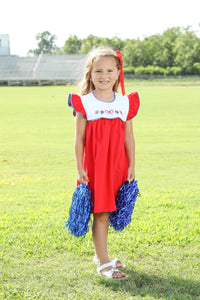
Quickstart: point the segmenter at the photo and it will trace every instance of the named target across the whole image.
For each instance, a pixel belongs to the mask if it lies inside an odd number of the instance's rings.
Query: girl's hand
[[[127,179],[129,182],[130,184],[135,178],[135,172],[134,167],[131,167],[131,165],[128,169]]]
[[[87,185],[89,181],[89,179],[86,172],[85,172],[83,168],[82,170],[78,171],[78,178],[79,182]]]

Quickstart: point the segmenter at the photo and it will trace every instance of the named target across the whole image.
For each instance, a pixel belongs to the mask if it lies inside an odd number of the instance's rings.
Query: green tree
[[[110,40],[108,38],[104,38],[92,35],[90,35],[85,39],[83,41],[82,46],[80,52],[81,53],[88,53],[92,48],[102,46],[109,46],[110,44]]]
[[[110,46],[115,50],[120,49],[122,52],[124,63],[127,72],[146,74],[169,74],[173,75],[186,74],[200,74],[200,38],[198,38],[195,32],[191,30],[191,27],[184,28],[178,27],[174,27],[168,29],[161,34],[157,34],[147,37],[142,40],[138,39],[122,40],[116,36],[112,38],[102,37],[91,35],[84,39],[80,39],[75,35],[70,35],[61,50],[55,44],[56,37],[47,31],[37,34],[36,38],[38,42],[38,47],[28,52],[37,55],[41,53],[50,54],[88,53],[92,48],[100,46]]]
[[[146,53],[147,49],[144,47],[143,42],[138,39],[137,40],[133,39],[126,41],[126,42],[122,52],[125,66],[134,66],[132,67],[144,66],[146,65],[145,58],[146,57],[148,57],[148,54]]]
[[[92,48],[102,46],[107,46],[112,48],[115,50],[122,49],[124,45],[124,41],[117,37],[113,37],[112,39],[101,37],[96,36],[92,35],[90,35],[85,39],[83,41],[82,46],[80,52],[81,53],[88,53]]]
[[[88,53],[95,45],[95,41],[94,41],[96,37],[93,35],[89,35],[85,40],[84,38],[82,42],[82,46],[80,52],[81,53]]]
[[[28,53],[36,55],[38,55],[42,53],[45,54],[54,54],[58,52],[59,48],[55,45],[56,36],[51,34],[49,31],[45,31],[41,33],[39,33],[36,35],[36,39],[38,42],[38,48],[37,48],[33,50],[29,50],[29,52]]]
[[[74,35],[70,35],[70,36],[65,42],[62,53],[65,54],[72,54],[79,53],[80,50],[82,45],[82,40],[77,37],[79,36]]]
[[[159,66],[161,65],[162,51],[162,41],[161,43],[162,38],[160,34],[156,34],[144,39],[144,41],[142,41],[143,55],[143,66],[153,65],[154,66]]]
[[[190,30],[190,27],[187,27],[179,34],[176,40],[175,47],[174,52],[175,50],[175,58],[174,62],[176,66],[181,67],[182,67],[184,75],[185,74],[193,74],[194,72],[194,66],[195,64],[200,62],[200,39],[196,36],[195,32]]]
[[[166,74],[200,74],[200,40],[195,33],[190,27],[185,28],[175,27],[166,30],[162,35],[158,34],[147,37],[142,40],[134,40],[134,39],[125,41],[122,53],[124,58],[125,66],[136,68],[140,67],[137,72],[147,72],[150,74],[164,72],[164,69],[166,69]],[[154,66],[155,69],[150,68],[149,66]],[[157,67],[162,68],[158,69]],[[136,72],[135,68],[134,72]]]
[[[122,40],[116,36],[114,37],[113,38],[109,40],[109,44],[115,51],[120,50],[122,50],[125,44],[125,41]]]
[[[176,40],[179,35],[181,31],[180,27],[172,27],[174,28],[170,28],[165,31],[164,32],[162,36],[162,40],[163,52],[161,62],[161,66],[165,68],[168,67],[172,67],[176,64],[174,63],[175,57],[175,48]]]

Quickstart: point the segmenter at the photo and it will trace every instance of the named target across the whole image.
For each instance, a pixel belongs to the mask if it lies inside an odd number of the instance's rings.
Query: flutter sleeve
[[[129,95],[128,94],[129,104],[129,111],[127,116],[127,120],[129,120],[133,118],[137,115],[138,109],[139,111],[140,101],[139,96],[137,92],[134,92]]]
[[[80,114],[84,117],[83,118],[87,119],[86,112],[82,103],[81,98],[79,95],[70,93],[68,97],[68,105],[73,108],[73,115],[76,116],[76,113],[82,113]]]

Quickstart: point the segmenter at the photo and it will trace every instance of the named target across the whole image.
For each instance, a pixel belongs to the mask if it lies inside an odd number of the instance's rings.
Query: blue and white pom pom
[[[92,207],[91,192],[88,186],[84,184],[79,184],[76,188],[73,195],[72,200],[71,206],[69,212],[69,216],[64,227],[68,227],[67,228],[71,233],[77,237],[85,236],[89,229],[88,224],[89,226],[90,216],[92,211]]]
[[[137,182],[138,181],[134,180],[130,183],[127,181],[121,186],[116,199],[116,204],[117,210],[113,212],[110,213],[109,220],[110,225],[112,226],[114,230],[121,231],[131,222],[131,218],[137,197],[140,194],[139,189],[137,185]]]

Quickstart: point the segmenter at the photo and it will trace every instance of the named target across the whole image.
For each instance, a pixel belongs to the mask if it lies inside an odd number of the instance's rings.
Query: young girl
[[[122,63],[119,57],[113,50],[106,48],[100,48],[94,50],[89,54],[85,69],[85,73],[81,88],[81,96],[74,94],[70,94],[68,100],[69,106],[73,107],[76,118],[75,143],[75,156],[78,175],[78,184],[82,183],[87,184],[91,190],[93,205],[93,220],[92,233],[95,252],[94,263],[98,265],[97,272],[102,276],[108,278],[124,278],[126,275],[117,269],[124,267],[118,258],[113,261],[109,259],[107,248],[107,242],[109,222],[109,213],[116,210],[115,199],[121,185],[127,180],[130,182],[135,178],[135,145],[132,126],[132,119],[137,113],[139,106],[139,97],[137,92],[133,93],[128,96],[123,96],[117,93],[118,88],[120,81],[120,66]]]

